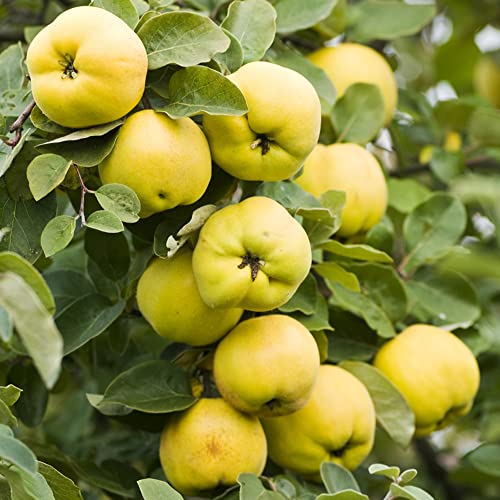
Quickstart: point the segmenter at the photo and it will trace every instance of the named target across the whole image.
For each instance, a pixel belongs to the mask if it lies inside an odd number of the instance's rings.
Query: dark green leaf
[[[304,314],[309,315],[313,314],[315,312],[316,308],[318,290],[315,278],[310,273],[299,287],[295,293],[288,302],[279,308],[280,311],[286,313],[295,311],[299,311]]]
[[[191,394],[190,386],[185,373],[182,369],[166,361],[155,360],[142,363],[122,373],[115,378],[106,389],[104,393],[103,403],[117,403],[133,409],[148,413],[164,413],[182,410],[192,406],[196,400]]]
[[[85,250],[90,258],[94,261],[105,276],[113,280],[117,280],[125,276],[129,269],[130,263],[130,252],[127,240],[123,233],[109,234],[93,230],[87,230],[85,236]]]
[[[359,492],[360,490],[358,483],[350,471],[339,465],[329,462],[323,462],[320,468],[320,472],[322,480],[326,488],[328,493],[336,493],[346,489],[351,489]]]
[[[158,111],[166,112],[171,118],[176,118],[198,114],[202,112],[212,115],[244,115],[248,110],[244,96],[237,86],[218,72],[204,66],[196,66],[177,71],[171,78],[169,84],[169,104]]]
[[[269,2],[262,0],[244,0],[242,1],[234,1],[230,4],[226,18],[222,22],[221,27],[231,32],[239,41],[242,47],[244,63],[261,60],[264,55],[274,40],[276,29],[276,12]]]
[[[50,388],[54,385],[58,378],[61,366],[63,345],[61,335],[54,323],[53,319],[36,294],[21,277],[10,272],[0,273],[0,303],[9,313],[13,320],[14,325],[26,348],[33,360],[46,386]]]
[[[353,361],[341,361],[340,366],[350,372],[363,382],[369,393],[374,403],[376,412],[377,422],[388,434],[395,442],[405,448],[409,445],[415,430],[415,422],[414,415],[406,400],[391,382],[378,370],[374,367],[365,363]]]
[[[203,62],[208,62],[215,54],[226,51],[230,45],[230,40],[218,26],[206,16],[188,12],[170,12],[151,18],[139,29],[138,34],[145,46],[147,51],[150,70],[160,68],[170,64],[176,64],[184,67],[193,66]]]
[[[384,120],[384,101],[380,90],[378,86],[366,83],[356,83],[349,86],[344,94],[335,104],[331,113],[331,118],[338,137],[337,142],[351,142],[361,144],[365,144],[374,138],[382,127]]]
[[[60,156],[52,154],[43,154],[36,157],[29,165],[27,169],[27,175],[29,186],[35,200],[37,201],[44,197],[59,185],[64,179],[71,165],[71,162]]]
[[[485,443],[474,449],[464,457],[474,468],[490,476],[500,477],[500,444],[494,443]]]
[[[227,72],[232,73],[239,69],[243,63],[243,49],[237,37],[227,30],[222,28],[225,34],[231,41],[229,48],[225,52],[216,54],[215,53],[214,60],[222,67],[224,75]]]
[[[139,219],[139,214],[141,206],[140,201],[135,192],[127,186],[120,184],[107,184],[102,186],[96,191],[95,195],[102,208],[112,212],[118,216],[123,222],[130,223],[136,223]]]
[[[118,317],[122,313],[125,306],[125,301],[121,300],[114,305],[104,296],[97,294],[83,296],[69,307],[57,318],[56,323],[64,339],[64,354],[66,355],[74,351],[106,330]]]
[[[72,240],[76,227],[76,221],[75,217],[64,215],[60,215],[49,221],[43,230],[40,240],[41,246],[46,257],[49,257],[66,248]]]

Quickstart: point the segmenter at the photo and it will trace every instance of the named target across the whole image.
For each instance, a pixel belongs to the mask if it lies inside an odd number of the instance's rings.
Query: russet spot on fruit
[[[122,117],[135,107],[143,95],[148,64],[146,51],[140,39],[130,27],[117,16],[101,8],[89,6],[71,8],[59,15],[55,20],[36,35],[28,48],[26,60],[31,82],[33,97],[37,105],[46,116],[58,124],[72,128],[84,128],[106,123]]]

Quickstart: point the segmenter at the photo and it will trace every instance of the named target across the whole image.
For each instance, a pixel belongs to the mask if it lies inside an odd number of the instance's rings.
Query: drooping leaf
[[[194,66],[200,63],[207,62],[217,53],[223,52],[229,48],[230,40],[224,33],[221,28],[206,16],[190,12],[170,12],[150,18],[139,30],[138,34],[145,46],[148,55],[149,69],[151,70],[163,67],[169,64],[175,64],[185,67]]]
[[[415,430],[415,417],[406,400],[392,383],[378,370],[374,367],[365,363],[354,361],[341,361],[340,366],[349,371],[359,379],[361,380],[369,392],[374,404],[376,412],[377,422],[388,434],[396,443],[405,448],[409,445]]]
[[[260,60],[271,45],[274,39],[276,31],[276,12],[270,3],[264,0],[238,0],[231,3],[228,10],[227,16],[222,22],[221,27],[232,33],[239,41],[242,47],[243,53],[243,62],[246,63]]]
[[[196,66],[177,71],[171,78],[169,84],[169,93],[170,101],[168,105],[158,110],[166,112],[171,118],[176,118],[198,114],[202,112],[212,115],[230,115],[235,116],[245,114],[248,110],[244,96],[237,86],[218,72],[204,66]]]
[[[41,246],[46,257],[50,257],[60,251],[67,247],[72,240],[76,227],[76,218],[66,215],[60,215],[50,220],[43,230],[41,235],[40,242]]]
[[[182,410],[192,406],[196,400],[192,395],[189,383],[183,370],[166,361],[156,360],[142,363],[120,374],[109,384],[104,393],[103,403],[117,403],[133,409],[148,413],[164,413]]]
[[[11,272],[2,272],[0,276],[0,303],[9,313],[12,318],[15,327],[45,384],[49,388],[53,387],[58,378],[61,366],[63,346],[62,337],[54,323],[53,319],[36,294],[26,282],[19,276]]]
[[[375,137],[383,126],[384,118],[384,101],[380,90],[376,85],[365,83],[356,83],[349,86],[344,94],[335,104],[331,113],[331,118],[338,137],[337,142],[343,142],[356,143],[364,145]]]

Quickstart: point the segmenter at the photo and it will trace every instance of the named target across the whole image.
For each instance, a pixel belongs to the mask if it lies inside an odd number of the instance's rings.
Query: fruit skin
[[[300,224],[278,203],[272,199],[260,196],[255,196],[246,199],[240,203],[228,206],[216,212],[210,217],[202,228],[193,255],[193,270],[198,289],[203,300],[210,307],[239,307],[253,311],[267,311],[278,307],[287,302],[308,274],[312,260],[310,244],[306,233]]]
[[[203,119],[204,131],[208,139],[214,160],[219,166],[235,177],[245,180],[277,181],[287,179],[296,173],[318,140],[321,122],[321,108],[319,98],[314,88],[306,78],[293,70],[271,63],[259,61],[246,64],[228,77],[240,88],[246,99],[249,111],[245,116],[215,116],[205,115]],[[270,140],[258,146],[256,142],[262,134]]]
[[[318,378],[311,397],[305,407],[287,416],[261,419],[268,440],[269,455],[273,461],[282,467],[290,469],[310,480],[321,482],[319,472],[322,461],[329,461],[343,466],[351,470],[356,468],[366,457],[372,449],[375,430],[375,411],[372,400],[363,384],[354,376],[342,368],[331,365],[321,365]]]
[[[368,230],[380,221],[386,209],[388,196],[386,181],[380,166],[372,154],[357,144],[346,143],[327,145],[318,144],[306,161],[301,175],[294,180],[302,188],[317,197],[329,190],[341,190],[346,192],[346,204],[342,212],[342,224],[337,234],[344,237],[348,237]]]
[[[332,82],[337,92],[337,98],[341,97],[350,85],[357,83],[366,83],[378,86],[384,101],[384,124],[387,125],[391,120],[396,109],[398,96],[397,85],[392,69],[384,58],[377,52],[371,48],[360,44],[352,43],[343,43],[333,47],[324,47],[308,55],[308,59],[317,66],[324,70]]]
[[[243,472],[261,475],[266,461],[267,448],[265,436],[259,420],[255,417],[244,414],[233,408],[221,398],[209,399],[204,398],[188,409],[170,417],[161,435],[160,452],[160,459],[164,472],[172,486],[184,495],[196,495],[220,485],[228,486],[236,483],[238,475]]]
[[[476,65],[474,72],[474,85],[477,93],[489,101],[496,107],[500,109],[500,65],[496,63],[494,59],[488,56],[482,56]]]
[[[84,128],[106,123],[122,117],[138,104],[144,91],[148,63],[146,51],[140,39],[128,25],[118,17],[103,9],[90,6],[83,6],[70,9],[62,13],[50,24],[38,33],[28,48],[26,62],[31,80],[31,86],[34,100],[43,113],[56,123],[71,128]],[[76,72],[71,74],[71,62]]]
[[[298,321],[286,315],[274,314],[249,319],[238,324],[217,346],[214,358],[214,374],[217,387],[224,399],[234,407],[246,413],[269,417],[289,414],[303,407],[309,399],[319,371],[319,354],[316,342],[310,332]]]
[[[217,341],[237,324],[244,310],[238,308],[224,309],[211,309],[202,301],[195,283],[191,262],[192,258],[192,251],[184,247],[169,259],[156,258],[150,263],[138,282],[137,293],[137,300],[140,311],[158,334],[167,339],[176,342],[186,343],[194,346],[207,345]]]
[[[147,217],[155,213],[170,209],[180,205],[187,205],[195,202],[204,194],[211,177],[211,158],[207,141],[199,127],[189,118],[172,119],[164,114],[149,110],[142,110],[129,116],[121,128],[115,145],[112,151],[99,166],[99,173],[103,183],[119,183],[127,185],[135,191],[141,202],[140,217]]]
[[[457,337],[451,333],[435,326],[423,324],[416,324],[407,328],[393,339],[386,343],[378,352],[373,364],[389,378],[404,396],[415,414],[416,424],[415,436],[424,436],[444,427],[460,416],[468,413],[472,405],[473,399],[479,387],[480,375],[476,359],[467,346]]]

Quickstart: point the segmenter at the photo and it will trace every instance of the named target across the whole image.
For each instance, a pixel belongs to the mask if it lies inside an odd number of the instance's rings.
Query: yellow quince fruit
[[[236,484],[238,475],[242,473],[252,473],[260,476],[263,471],[267,456],[267,448],[265,436],[258,418],[240,412],[220,398],[209,399],[204,397],[188,409],[170,416],[162,433],[159,453],[162,467],[168,480],[172,486],[184,495],[198,496],[219,486],[229,486]]]
[[[270,458],[281,467],[289,469],[310,480],[320,482],[320,466],[323,461],[332,462],[354,470],[366,457],[373,447],[375,428],[375,409],[367,389],[357,378],[347,371],[339,367],[331,365],[321,365],[318,378],[309,401],[302,409],[286,416],[261,419],[267,438]]]
[[[279,203],[267,197],[253,196],[237,204],[227,206],[211,215],[201,230],[193,255],[193,271],[201,297],[209,307],[237,307],[253,311],[266,311],[279,307],[288,301],[306,277],[310,269],[312,257],[310,244],[305,230]]]
[[[384,124],[387,125],[393,117],[397,104],[398,96],[396,79],[391,68],[385,59],[372,48],[356,43],[342,43],[333,47],[324,47],[308,55],[308,59],[317,66],[324,70],[336,89],[337,97],[341,97],[350,85],[357,83],[366,83],[376,85],[381,92],[384,102]]]
[[[137,301],[139,309],[143,315],[157,333],[168,340],[184,343],[195,346],[207,345],[217,341],[237,324],[243,312],[242,308],[216,309],[209,308],[201,298],[196,285],[192,269],[192,251],[185,247],[168,259],[154,258],[139,280],[137,290]]]
[[[480,374],[477,362],[472,352],[457,336],[440,328],[425,324],[416,324],[409,327],[385,344],[378,352],[373,364],[388,377],[404,396],[415,414],[416,436],[425,436],[448,425],[460,416],[468,413],[479,386]]]
[[[26,62],[31,81],[32,94],[37,105],[46,116],[58,124],[72,128],[84,128],[106,123],[122,117],[137,105],[144,92],[148,63],[146,51],[140,39],[130,27],[117,16],[101,8],[90,6],[80,6],[65,11],[36,35],[28,48]]]
[[[382,169],[373,155],[365,149],[357,144],[346,143],[327,145],[318,144],[306,161],[301,175],[294,180],[302,188],[317,197],[329,190],[335,190],[346,191],[346,203],[342,213],[342,223],[337,235],[345,237],[349,237],[367,231],[380,221],[385,212],[387,206],[388,196],[386,181]]]
[[[103,184],[112,183],[124,184],[135,191],[141,202],[141,218],[181,205],[187,205],[195,202],[204,194],[211,177],[211,156],[206,138],[198,126],[189,118],[172,119],[163,113],[147,110],[142,110],[129,116],[121,128],[115,145],[112,151],[99,165],[99,173]]]
[[[474,85],[477,93],[486,99],[495,107],[500,108],[500,64],[491,57],[486,55],[481,57],[476,65],[474,72]]]
[[[214,373],[216,385],[223,398],[233,406],[241,411],[252,414],[269,417],[289,414],[303,407],[309,399],[318,375],[320,361],[317,345],[312,335],[301,323],[289,316],[276,314],[249,319],[238,324],[217,346],[214,357]]]
[[[203,119],[204,131],[208,139],[214,161],[223,169],[234,177],[245,180],[277,181],[289,178],[295,174],[318,141],[321,122],[321,108],[319,98],[313,86],[305,77],[290,69],[268,62],[257,61],[246,64],[227,78],[239,87],[246,99],[249,111],[243,116],[205,115]]]

